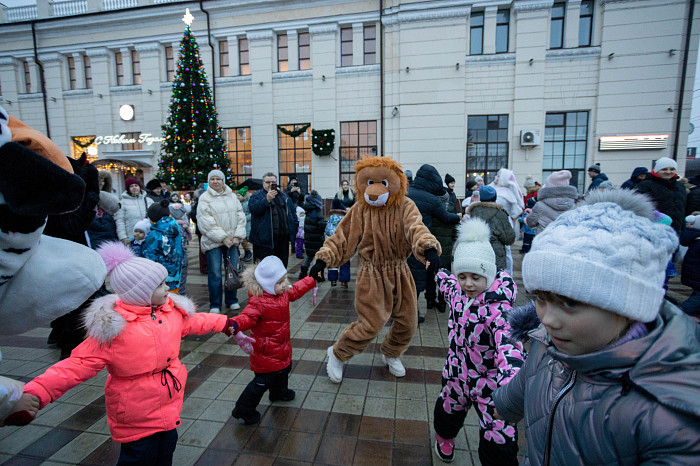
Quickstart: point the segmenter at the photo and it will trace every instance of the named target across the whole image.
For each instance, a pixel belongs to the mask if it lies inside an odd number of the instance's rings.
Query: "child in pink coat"
[[[191,334],[205,334],[213,331],[220,332],[227,329],[227,319],[224,315],[195,312],[195,305],[187,298],[169,293],[165,282],[168,272],[162,265],[144,258],[135,257],[127,246],[117,242],[104,245],[97,252],[102,256],[110,276],[110,284],[116,293],[94,300],[83,317],[88,337],[72,352],[70,357],[52,366],[43,374],[26,384],[23,397],[29,398],[39,409],[62,396],[66,391],[98,374],[105,366],[109,374],[105,386],[105,399],[108,423],[112,437],[116,442],[122,443],[119,464],[171,464],[176,443],[187,373],[185,366],[178,358],[182,337]],[[241,334],[236,341],[243,343],[249,338]]]

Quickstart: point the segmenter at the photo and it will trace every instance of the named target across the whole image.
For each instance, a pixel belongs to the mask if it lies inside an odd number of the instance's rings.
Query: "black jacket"
[[[686,286],[690,287],[696,291],[700,291],[700,241],[696,241],[700,236],[700,230],[686,227],[682,231],[680,237],[680,244],[689,248],[685,255],[683,260],[681,272],[681,283]]]
[[[657,210],[671,217],[672,221],[672,226],[676,232],[680,232],[685,223],[686,197],[687,195],[685,186],[675,179],[667,180],[663,180],[656,175],[651,174],[650,178],[644,181],[637,186],[637,191],[641,193],[646,194],[651,198],[655,205]]]
[[[689,190],[686,200],[686,207],[685,212],[686,216],[691,214],[696,211],[700,211],[700,186],[695,186]]]
[[[308,256],[313,256],[322,246],[324,242],[324,235],[327,222],[323,216],[321,209],[314,205],[306,201],[305,201],[302,206],[306,213],[306,216],[304,222],[304,247]]]

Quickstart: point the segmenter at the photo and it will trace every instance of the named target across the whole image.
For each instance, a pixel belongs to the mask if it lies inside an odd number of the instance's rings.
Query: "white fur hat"
[[[267,256],[256,266],[254,274],[255,278],[265,292],[274,295],[275,293],[274,289],[276,284],[287,272],[281,260],[275,256]]]
[[[490,242],[490,228],[484,221],[478,218],[471,218],[458,226],[459,232],[454,251],[454,258],[452,266],[452,270],[455,275],[462,273],[472,273],[484,276],[487,280],[487,288],[491,286],[495,278],[497,270],[495,254]]]

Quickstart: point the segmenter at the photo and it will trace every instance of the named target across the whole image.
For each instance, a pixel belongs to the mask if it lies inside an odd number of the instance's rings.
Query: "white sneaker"
[[[240,305],[238,303],[234,303],[229,306],[230,311],[231,310],[240,310]]]
[[[220,308],[219,308],[213,307],[215,308],[210,308],[210,310],[209,312],[213,314],[220,314]]]
[[[389,372],[396,377],[405,377],[406,372],[404,367],[399,358],[389,358],[382,354],[382,361],[384,365],[388,366]]]
[[[330,380],[334,383],[339,383],[342,381],[343,371],[343,362],[336,357],[333,352],[333,346],[330,346],[327,351],[328,356],[327,371]]]

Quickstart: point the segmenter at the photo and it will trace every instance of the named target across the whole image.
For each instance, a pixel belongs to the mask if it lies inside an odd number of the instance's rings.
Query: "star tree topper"
[[[189,8],[186,8],[186,12],[182,20],[188,27],[191,26],[192,23],[194,19],[194,16],[190,14]]]

